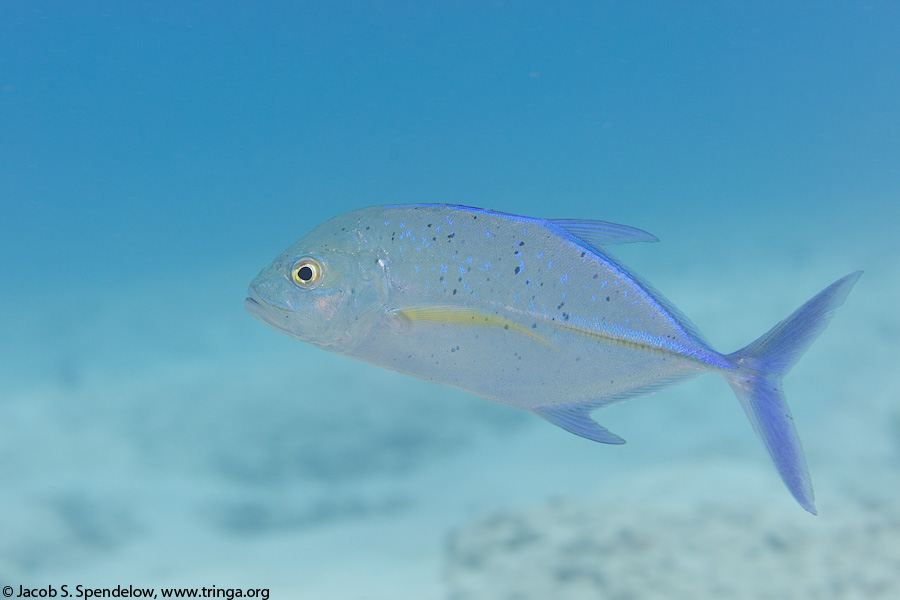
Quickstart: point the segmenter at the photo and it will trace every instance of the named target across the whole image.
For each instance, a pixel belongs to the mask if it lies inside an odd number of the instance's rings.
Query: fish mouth
[[[279,313],[278,309],[268,304],[259,297],[252,288],[248,288],[247,295],[244,301],[244,306],[245,310],[258,320],[271,327],[281,330],[284,326],[284,315]]]
[[[291,311],[270,304],[264,299],[251,287],[247,292],[247,296],[244,301],[244,307],[250,315],[262,323],[275,330],[297,339],[304,341],[308,340],[294,332],[291,326]]]
[[[263,304],[253,297],[252,289],[248,289],[247,294],[248,294],[244,301],[244,308],[250,313],[255,316],[265,308]]]

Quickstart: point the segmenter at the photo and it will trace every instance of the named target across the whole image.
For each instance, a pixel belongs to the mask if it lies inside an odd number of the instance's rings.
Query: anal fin
[[[596,442],[608,444],[624,444],[625,440],[601,426],[590,417],[590,413],[598,407],[591,403],[576,405],[543,407],[531,411],[551,423],[566,430],[573,434]]]

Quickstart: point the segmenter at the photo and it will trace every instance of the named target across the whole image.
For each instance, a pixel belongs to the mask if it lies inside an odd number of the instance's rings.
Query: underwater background
[[[389,599],[900,598],[900,66],[900,8],[892,2],[59,2],[4,0],[0,19],[0,586],[35,588],[134,586],[271,589],[272,598]],[[629,441],[620,448],[587,442],[514,409],[336,356],[275,333],[245,314],[243,300],[248,281],[287,245],[330,216],[369,205],[421,202],[462,204],[533,216],[609,220],[651,231],[662,243],[616,247],[613,252],[678,306],[721,352],[743,347],[834,280],[859,268],[866,271],[833,322],[785,381],[815,485],[819,517],[806,514],[787,493],[724,380],[709,376],[605,410],[600,422]]]

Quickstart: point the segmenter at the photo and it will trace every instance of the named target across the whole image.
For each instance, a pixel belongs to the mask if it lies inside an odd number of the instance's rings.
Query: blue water
[[[788,548],[806,566],[788,577],[798,597],[896,597],[900,575],[876,561],[900,559],[900,458],[900,323],[896,308],[900,285],[900,43],[900,10],[891,3],[530,3],[50,2],[9,0],[0,9],[0,584],[14,586],[137,585],[272,589],[273,598],[498,598],[564,555],[553,497],[598,511],[580,530],[608,561],[634,561],[602,524],[605,510],[638,527],[644,514],[664,581],[683,583],[670,597],[713,595],[687,566],[680,570],[667,557],[687,555],[729,582],[774,563],[782,541],[746,555],[723,555],[715,536],[696,532],[705,514],[738,514],[727,545],[750,548],[776,531],[816,542]],[[620,450],[589,444],[506,407],[332,356],[274,333],[243,313],[245,285],[277,252],[327,217],[365,205],[408,202],[456,203],[536,216],[603,219],[645,228],[663,241],[621,249],[619,255],[671,299],[724,352],[743,346],[835,279],[859,268],[867,271],[832,324],[788,379],[787,391],[807,453],[822,515],[812,518],[792,503],[725,384],[710,377],[602,413],[598,420],[630,442]],[[556,598],[612,596],[589,562],[579,564],[583,577],[546,577]],[[483,516],[527,525],[534,541],[528,556],[484,533]],[[625,592],[653,598],[638,577]],[[835,547],[843,539],[836,559],[811,548]]]

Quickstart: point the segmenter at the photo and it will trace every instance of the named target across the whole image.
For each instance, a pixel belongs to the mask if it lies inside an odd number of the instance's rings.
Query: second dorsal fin
[[[647,232],[637,228],[619,224],[596,220],[562,219],[550,219],[549,222],[559,227],[571,235],[592,246],[597,247],[605,245],[640,242],[659,242],[658,238]]]

